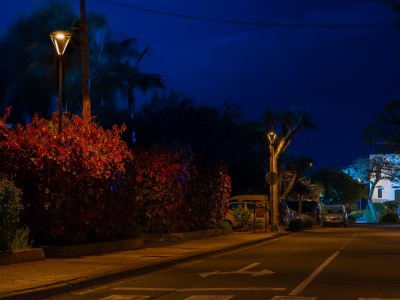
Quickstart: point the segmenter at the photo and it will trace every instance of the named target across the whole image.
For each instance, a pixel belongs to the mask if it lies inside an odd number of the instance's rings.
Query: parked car
[[[321,207],[319,202],[312,200],[305,199],[303,200],[302,201],[302,206],[301,213],[305,214],[313,219],[315,224],[321,224],[322,220],[321,211]],[[299,200],[295,199],[287,199],[286,202],[290,209],[291,209],[296,212],[300,212],[299,209]]]
[[[265,221],[265,216],[266,210],[269,214],[269,201],[268,196],[264,195],[239,195],[233,197],[229,199],[228,204],[228,211],[225,217],[225,221],[229,222],[232,226],[232,228],[236,229],[240,227],[247,227],[251,228],[255,225],[264,227]],[[245,216],[245,219],[242,219],[241,216]],[[266,205],[267,209],[264,209]]]
[[[285,200],[280,200],[278,205],[279,219],[279,224],[285,226],[285,227],[289,227],[295,220],[295,212],[289,208],[289,207]]]
[[[344,205],[326,205],[323,207],[322,214],[322,223],[325,228],[329,225],[340,225],[346,227],[348,224],[348,216]]]

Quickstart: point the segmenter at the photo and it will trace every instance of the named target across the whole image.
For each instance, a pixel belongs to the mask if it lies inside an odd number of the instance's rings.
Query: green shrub
[[[384,203],[386,206],[388,214],[389,213],[397,213],[398,211],[398,206],[400,203],[398,200],[394,200],[392,201],[388,201]]]
[[[350,224],[354,224],[356,220],[356,216],[355,218],[354,214],[350,214],[352,215],[348,215],[348,223]]]
[[[398,223],[399,221],[399,217],[397,213],[387,213],[383,215],[380,220],[381,223]]]
[[[295,231],[302,230],[304,227],[304,220],[300,219],[295,219],[294,221],[290,222],[288,229],[290,231]]]
[[[218,220],[216,224],[216,229],[220,229],[223,230],[227,232],[231,232],[232,230],[232,226],[229,222],[221,220]]]
[[[11,250],[16,250],[25,249],[30,247],[29,240],[29,235],[30,231],[28,227],[23,227],[25,228],[18,228],[16,231],[14,239],[11,245]]]
[[[313,218],[305,218],[304,221],[303,228],[306,229],[312,228],[314,226],[315,222]]]
[[[373,203],[374,208],[377,214],[377,219],[380,220],[382,216],[386,214],[387,210],[387,208],[386,203]]]
[[[20,217],[20,213],[23,208],[21,200],[21,191],[14,186],[13,182],[3,177],[0,177],[0,251],[11,250],[13,242],[15,238],[19,224]]]
[[[370,210],[369,206],[366,207],[363,217],[367,223],[379,223],[381,218],[386,212],[387,209],[385,204],[383,203],[373,203],[373,206],[376,213],[376,220],[374,221],[373,215],[371,210]]]
[[[362,210],[359,210],[357,211],[356,211],[350,215],[349,214],[349,218],[350,216],[354,217],[354,219],[362,218],[364,216],[364,212],[366,211]]]
[[[247,224],[250,217],[251,212],[242,208],[238,208],[233,210],[233,216],[235,221],[238,222],[238,228],[244,228]]]

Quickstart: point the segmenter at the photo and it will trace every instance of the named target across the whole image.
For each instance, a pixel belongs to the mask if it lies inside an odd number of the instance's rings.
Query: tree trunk
[[[82,115],[85,122],[89,122],[91,118],[90,88],[89,63],[89,49],[88,32],[88,28],[86,14],[86,0],[80,0],[80,18],[81,40],[81,52],[82,84],[82,102],[83,108]]]

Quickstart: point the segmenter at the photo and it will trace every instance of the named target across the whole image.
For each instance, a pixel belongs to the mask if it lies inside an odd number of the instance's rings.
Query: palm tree
[[[138,67],[143,58],[150,50],[150,46],[147,46],[139,55],[133,67],[130,67],[128,59],[126,62],[127,67],[127,71],[128,79],[127,77],[128,97],[128,103],[129,115],[132,120],[134,118],[135,104],[134,88],[137,88],[144,93],[146,93],[148,89],[160,88],[164,88],[163,80],[161,76],[157,74],[149,74],[140,72]]]
[[[126,76],[127,88],[128,106],[129,118],[131,134],[131,141],[134,145],[135,141],[134,117],[135,111],[135,102],[134,89],[137,88],[145,94],[149,89],[153,89],[160,88],[165,89],[164,81],[159,74],[144,73],[139,70],[139,65],[145,55],[149,53],[150,49],[150,46],[147,46],[138,56],[134,65],[130,67],[130,61],[128,60],[125,61],[126,72],[127,78]]]
[[[116,109],[116,97],[117,93],[126,94],[126,67],[124,62],[132,57],[136,57],[140,54],[134,47],[138,40],[132,38],[128,38],[121,40],[114,40],[110,34],[103,34],[93,41],[91,49],[91,56],[92,74],[91,78],[92,102],[92,109],[95,116],[99,117],[103,126],[109,126],[113,124],[112,116]]]

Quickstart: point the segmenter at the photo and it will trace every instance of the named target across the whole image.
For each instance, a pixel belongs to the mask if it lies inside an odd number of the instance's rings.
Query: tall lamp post
[[[269,160],[269,172],[267,175],[267,182],[270,186],[270,200],[272,212],[272,231],[276,230],[278,226],[278,187],[277,183],[278,179],[277,168],[277,160],[275,156],[275,152],[274,143],[276,139],[277,134],[272,130],[267,133],[267,135],[269,142],[270,159]]]
[[[71,37],[70,33],[69,33],[65,31],[55,31],[49,34],[52,41],[56,51],[58,55],[59,67],[59,95],[57,103],[58,119],[58,133],[60,134],[62,130],[62,57],[65,51]]]

